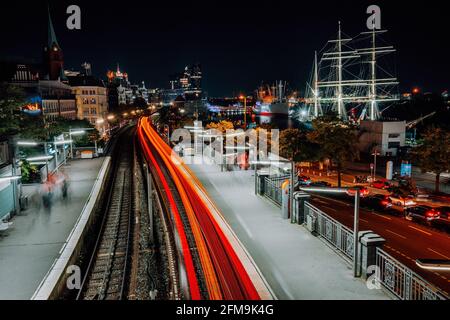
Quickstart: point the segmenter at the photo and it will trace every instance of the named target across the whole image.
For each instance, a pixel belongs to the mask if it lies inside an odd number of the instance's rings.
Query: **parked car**
[[[390,194],[389,197],[394,205],[401,206],[405,207],[412,206],[416,205],[416,202],[414,200],[414,196],[410,195],[405,197],[401,195],[395,194]]]
[[[427,189],[423,188],[417,187],[415,193],[417,201],[418,200],[424,201],[428,201],[430,197],[430,193]]]
[[[384,211],[391,208],[392,206],[392,202],[390,198],[386,196],[378,194],[374,195],[372,195],[361,199],[361,205],[368,208],[378,210]]]
[[[440,212],[439,218],[433,221],[433,224],[435,224],[435,226],[444,228],[448,230],[450,230],[450,207],[448,206],[442,206],[435,209]]]
[[[371,183],[372,188],[373,187],[379,189],[387,189],[391,186],[389,182],[380,180],[378,180]]]
[[[314,181],[316,182],[311,182],[309,185],[309,186],[314,187],[329,187],[333,186],[329,183],[325,181]]]
[[[360,197],[367,197],[369,194],[370,193],[367,187],[366,186],[356,185],[352,187],[352,189],[347,190],[347,195],[354,197],[355,195],[356,189],[358,189],[360,194]]]
[[[303,182],[305,184],[310,184],[311,182],[311,178],[307,176],[303,175],[299,175],[298,178],[298,182]]]
[[[409,220],[410,221],[415,220],[422,223],[431,224],[431,222],[437,219],[439,219],[440,213],[439,211],[429,206],[419,205],[420,206],[415,206],[406,208],[405,211],[405,219]]]

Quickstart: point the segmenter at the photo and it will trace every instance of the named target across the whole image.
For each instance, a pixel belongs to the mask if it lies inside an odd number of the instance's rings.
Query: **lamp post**
[[[69,133],[70,142],[71,158],[72,159],[74,158],[73,153],[73,141],[72,136],[80,135],[84,135],[86,132],[87,131],[91,131],[95,129],[93,128],[80,128],[74,129],[70,128],[68,133]],[[95,141],[95,152],[97,155],[97,141]]]
[[[73,141],[69,140],[64,140],[64,137],[63,140],[57,140],[56,136],[55,138],[54,136],[54,141],[53,143],[55,147],[55,159],[57,169],[58,167],[58,151],[57,147],[58,145],[62,145],[63,147],[63,151],[64,163],[66,163],[66,158],[67,158],[65,150],[65,146],[66,144],[70,144]]]
[[[316,187],[300,187],[298,189],[306,192],[333,193],[348,193],[349,189],[355,191],[354,200],[354,214],[353,235],[354,239],[353,240],[353,273],[355,278],[359,277],[358,266],[359,256],[358,251],[359,241],[358,237],[359,233],[359,226],[360,204],[360,190],[357,188],[348,187],[350,188],[338,188]]]
[[[242,101],[243,99],[244,105],[244,130],[248,129],[247,128],[247,97],[243,95],[242,95],[239,97]]]
[[[44,145],[44,152],[45,156],[41,157],[37,157],[41,160],[45,160],[47,175],[48,177],[49,171],[48,160],[54,157],[48,157],[48,143],[46,142],[26,141],[18,141],[17,143],[18,149],[18,153],[19,151],[19,146],[31,147],[40,145]],[[33,158],[28,158],[31,159],[35,159]]]
[[[376,148],[372,154],[374,157],[374,166],[373,171],[372,182],[376,180],[376,174],[377,160],[377,156],[381,155],[379,154],[381,153],[377,151],[377,150]]]
[[[164,123],[163,129],[164,127],[164,132],[166,133],[167,137],[167,142],[170,146],[170,129],[169,125],[165,124]]]

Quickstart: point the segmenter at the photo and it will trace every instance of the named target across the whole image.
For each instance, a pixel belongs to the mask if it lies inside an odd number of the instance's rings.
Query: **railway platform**
[[[42,280],[48,272],[72,230],[90,194],[103,162],[104,158],[74,160],[67,163],[61,170],[68,176],[69,186],[68,197],[64,199],[56,194],[53,199],[50,207],[43,207],[40,197],[38,186],[25,188],[30,200],[30,207],[14,217],[12,226],[8,231],[0,233],[0,300],[20,299],[18,300],[30,299]]]
[[[280,213],[280,209],[270,202],[254,194],[254,180],[253,171],[243,171],[221,172],[217,165],[200,165],[190,164],[190,169],[194,172],[224,216],[226,220],[248,251],[266,279],[278,299],[307,299],[332,300],[336,299],[351,300],[379,300],[390,299],[380,290],[369,290],[362,280],[353,278],[351,267],[344,262],[337,254],[315,237],[303,227],[282,219]]]

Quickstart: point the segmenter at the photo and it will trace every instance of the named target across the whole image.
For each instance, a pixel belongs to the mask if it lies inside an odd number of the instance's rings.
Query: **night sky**
[[[291,87],[304,91],[312,66],[314,50],[320,50],[326,42],[334,37],[337,31],[337,21],[341,19],[344,33],[353,36],[366,29],[366,8],[373,1],[243,1],[147,1],[75,1],[50,1],[52,16],[58,39],[64,52],[66,69],[80,69],[80,64],[85,61],[91,62],[94,74],[105,78],[106,70],[115,68],[117,62],[127,72],[132,82],[139,83],[144,80],[148,87],[167,87],[169,75],[181,71],[186,64],[198,62],[202,64],[204,75],[204,87],[210,96],[222,96],[236,94],[241,91],[252,92],[262,81],[287,80]],[[450,87],[450,55],[448,10],[442,7],[442,1],[428,0],[426,6],[410,1],[375,1],[382,9],[382,27],[390,30],[384,38],[398,49],[395,59],[402,91],[410,90],[412,86],[420,86],[425,91],[440,92]],[[1,1],[0,34],[1,43],[0,58],[8,57],[41,58],[42,47],[47,37],[47,12],[46,1]],[[77,3],[82,9],[82,31],[71,31],[66,28],[66,6]]]

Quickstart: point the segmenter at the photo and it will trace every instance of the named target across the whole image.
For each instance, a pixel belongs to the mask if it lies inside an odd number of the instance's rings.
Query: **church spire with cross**
[[[64,62],[63,53],[58,41],[56,35],[52,19],[51,18],[50,7],[48,4],[47,8],[48,16],[48,26],[47,43],[44,47],[44,56],[45,78],[49,80],[64,80],[65,78],[63,64],[64,66]]]

